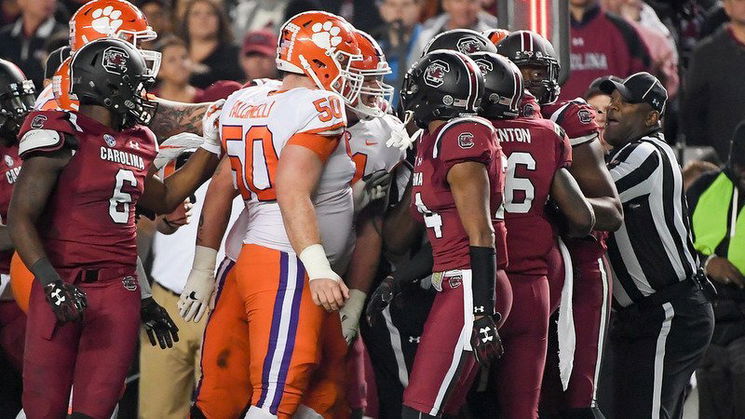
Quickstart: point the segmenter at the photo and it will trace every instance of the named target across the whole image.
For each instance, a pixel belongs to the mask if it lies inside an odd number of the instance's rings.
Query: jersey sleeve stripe
[[[340,122],[338,123],[327,127],[323,127],[309,130],[300,132],[297,134],[315,134],[333,136],[341,134],[346,124],[345,122]]]
[[[570,138],[570,142],[573,147],[575,147],[583,144],[588,143],[598,138],[598,134],[597,133],[593,133],[588,135],[572,138]]]
[[[340,138],[339,136],[331,137],[318,134],[310,134],[305,132],[294,134],[287,142],[288,145],[297,145],[307,148],[317,154],[321,161],[325,162],[335,150],[339,142]]]

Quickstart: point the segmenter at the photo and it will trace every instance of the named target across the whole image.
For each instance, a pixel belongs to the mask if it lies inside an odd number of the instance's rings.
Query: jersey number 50
[[[276,200],[276,193],[274,189],[272,180],[274,176],[279,158],[273,144],[273,133],[264,125],[252,126],[244,132],[244,126],[223,126],[221,135],[226,147],[232,168],[236,176],[236,184],[244,200],[249,200],[254,195],[261,201],[271,201]]]

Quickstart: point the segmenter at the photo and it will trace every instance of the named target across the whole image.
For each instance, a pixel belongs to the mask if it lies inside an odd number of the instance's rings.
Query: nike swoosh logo
[[[368,146],[372,146],[378,144],[378,142],[374,142],[366,140],[365,143]]]

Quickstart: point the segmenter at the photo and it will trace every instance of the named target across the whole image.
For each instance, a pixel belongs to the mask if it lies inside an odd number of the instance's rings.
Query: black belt
[[[99,274],[99,270],[95,269],[96,270],[82,270],[78,273],[76,282],[90,283],[98,281]]]
[[[665,303],[673,301],[690,294],[693,290],[698,289],[703,291],[706,285],[710,284],[703,274],[696,274],[692,277],[668,286],[636,302],[631,305],[621,309],[619,312],[634,311],[642,311],[661,306]]]

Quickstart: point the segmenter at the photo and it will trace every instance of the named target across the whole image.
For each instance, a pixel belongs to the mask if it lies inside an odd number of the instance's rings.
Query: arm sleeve
[[[658,152],[651,144],[639,143],[621,150],[607,166],[617,188],[621,202],[625,203],[635,198],[648,194],[653,190],[657,172],[660,164],[660,160]]]

